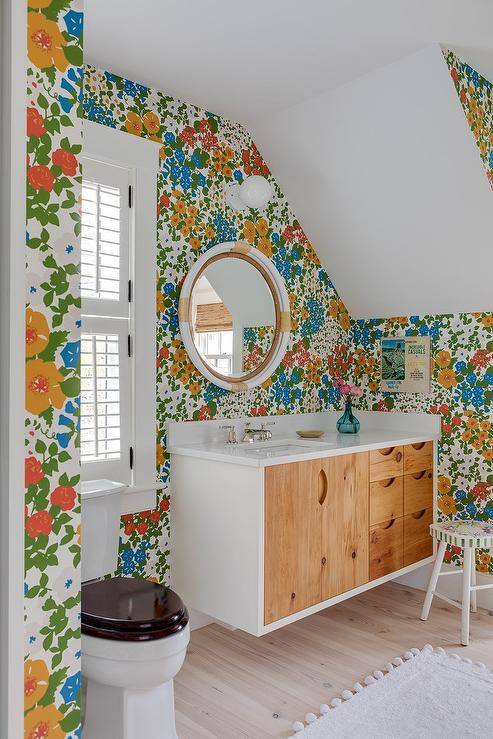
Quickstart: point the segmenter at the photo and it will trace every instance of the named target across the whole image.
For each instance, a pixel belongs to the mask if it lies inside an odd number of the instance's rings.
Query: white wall
[[[436,44],[334,90],[308,100],[253,125],[252,135],[261,150],[268,154],[268,162],[353,317],[380,317],[411,314],[487,310],[493,308],[491,235],[493,223],[492,195],[481,160],[440,48]]]

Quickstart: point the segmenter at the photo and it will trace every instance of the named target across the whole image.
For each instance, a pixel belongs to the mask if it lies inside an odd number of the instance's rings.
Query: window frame
[[[156,478],[156,396],[157,392],[156,375],[156,276],[157,254],[157,210],[160,143],[138,137],[86,120],[83,124],[86,157],[102,162],[126,168],[131,172],[132,199],[131,240],[136,249],[130,251],[130,277],[133,282],[130,327],[133,365],[138,367],[138,377],[132,372],[132,426],[133,468],[128,467],[130,480],[121,512],[154,507],[158,485]],[[97,479],[86,470],[89,463],[82,465],[82,480]],[[133,252],[138,249],[138,260]],[[135,509],[137,498],[140,502]]]

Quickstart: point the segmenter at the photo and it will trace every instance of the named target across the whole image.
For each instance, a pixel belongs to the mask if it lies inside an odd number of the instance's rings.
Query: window
[[[108,477],[126,483],[130,482],[130,460],[132,441],[131,313],[130,274],[130,191],[131,171],[127,168],[87,158],[83,163],[82,204],[82,244],[81,267],[82,323],[81,350],[81,460],[85,479]]]
[[[231,375],[233,370],[232,368],[233,352],[233,330],[223,331],[200,332],[196,333],[199,351],[204,357],[209,365],[216,368],[221,373]]]

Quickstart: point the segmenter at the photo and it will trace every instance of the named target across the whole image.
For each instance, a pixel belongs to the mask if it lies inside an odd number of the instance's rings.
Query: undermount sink
[[[287,442],[283,443],[279,442],[260,442],[251,446],[245,444],[241,451],[246,455],[258,458],[267,458],[279,456],[283,456],[293,454],[313,453],[313,451],[323,451],[332,447],[333,443],[321,442],[312,442],[314,441],[304,442]]]

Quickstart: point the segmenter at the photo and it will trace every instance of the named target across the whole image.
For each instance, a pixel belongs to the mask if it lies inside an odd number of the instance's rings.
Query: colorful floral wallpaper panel
[[[493,84],[450,51],[445,51],[444,55],[457,92],[469,125],[477,144],[491,186],[493,189]]]
[[[25,663],[24,672],[25,738],[80,736],[80,568],[79,430],[79,350],[80,306],[79,283],[80,180],[79,157],[82,147],[80,92],[82,76],[82,8],[76,0],[30,0],[27,19],[26,200],[25,433]]]

